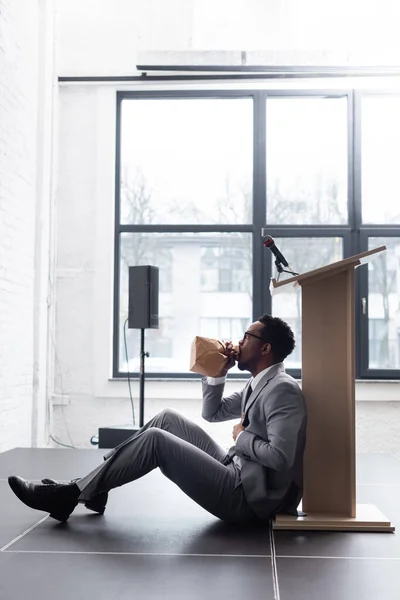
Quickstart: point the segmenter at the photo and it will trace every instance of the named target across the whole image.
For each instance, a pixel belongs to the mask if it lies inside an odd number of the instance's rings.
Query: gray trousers
[[[203,429],[174,410],[165,409],[148,422],[141,430],[111,452],[106,461],[76,483],[81,491],[79,502],[85,502],[102,491],[107,491],[138,479],[157,467],[187,495],[206,510],[222,520],[234,523],[245,523],[258,520],[246,500],[240,478],[240,470],[233,461],[226,465],[221,463],[227,459],[227,452],[214,441]]]

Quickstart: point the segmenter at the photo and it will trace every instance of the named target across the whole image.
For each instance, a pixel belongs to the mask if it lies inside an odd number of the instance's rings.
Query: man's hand
[[[218,372],[217,377],[221,377],[226,376],[229,370],[234,366],[239,354],[238,350],[234,348],[232,342],[226,342],[225,349],[225,354],[227,357],[227,361],[223,368]]]
[[[244,412],[242,415],[242,419],[240,423],[234,426],[232,434],[234,440],[235,442],[240,432],[244,431],[245,429],[242,424],[245,414]]]

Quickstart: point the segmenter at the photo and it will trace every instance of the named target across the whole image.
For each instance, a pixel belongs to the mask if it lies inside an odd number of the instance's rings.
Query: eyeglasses
[[[266,343],[270,343],[267,340],[257,335],[253,334],[249,332],[245,332],[243,336],[243,341],[249,338],[249,337],[253,337],[258,339]]]

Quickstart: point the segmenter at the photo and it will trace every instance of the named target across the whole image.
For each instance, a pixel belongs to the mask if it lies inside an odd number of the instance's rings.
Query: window
[[[151,264],[160,268],[159,312],[160,329],[145,331],[145,350],[151,354],[146,361],[146,373],[179,373],[188,369],[191,343],[195,336],[200,334],[205,322],[222,319],[228,315],[233,323],[251,322],[252,308],[251,294],[252,284],[252,263],[246,265],[246,271],[232,271],[236,283],[229,282],[229,286],[220,284],[221,280],[213,282],[212,275],[215,271],[218,278],[218,257],[214,270],[204,270],[203,260],[206,249],[212,249],[219,257],[230,256],[232,247],[236,249],[234,255],[242,255],[241,264],[245,265],[247,260],[251,260],[251,234],[243,233],[146,232],[126,232],[120,235],[121,242],[120,257],[119,370],[124,373],[127,364],[124,346],[123,328],[128,312],[128,269],[130,265]],[[129,366],[132,373],[139,369],[139,331],[127,330]],[[222,324],[217,337],[230,332],[237,335],[240,328],[237,324],[234,330],[222,329]],[[211,276],[205,286],[204,273]],[[211,259],[207,266],[212,266],[216,259]]]
[[[247,326],[265,312],[284,318],[295,332],[297,346],[285,365],[294,376],[301,377],[301,295],[283,292],[272,298],[269,292],[270,277],[276,275],[275,259],[262,245],[262,233],[270,234],[295,271],[304,272],[384,244],[388,251],[356,271],[357,377],[400,377],[400,325],[399,286],[400,206],[396,159],[400,145],[400,94],[368,93],[338,89],[323,91],[300,89],[272,90],[260,89],[151,92],[118,92],[117,101],[116,222],[114,312],[114,376],[122,376],[127,368],[122,331],[128,309],[128,266],[150,264],[160,267],[160,329],[146,331],[146,349],[151,353],[145,364],[148,376],[198,377],[188,372],[191,342],[196,334],[237,341]],[[139,337],[137,331],[127,331],[130,371],[138,370]]]
[[[363,223],[374,224],[400,224],[400,181],[398,175],[398,158],[400,150],[400,96],[365,96],[362,101],[362,144],[361,148],[362,164],[362,213]]]
[[[123,98],[121,109],[121,155],[120,176],[121,224],[167,225],[188,224],[251,223],[252,187],[252,100],[247,98],[226,99],[204,98],[141,98]]]
[[[339,238],[275,238],[275,242],[294,271],[304,273],[339,260],[343,259],[343,240]],[[286,363],[287,368],[301,369],[301,346],[302,342],[301,319],[301,294],[289,291],[282,292],[277,296],[272,298],[272,314],[285,320],[291,327],[295,335],[296,345],[295,351],[287,358]],[[271,267],[273,274],[275,270],[271,263]]]
[[[232,341],[235,345],[242,339],[244,334],[251,322],[250,318],[231,318],[227,317],[211,318],[201,318],[200,327],[200,334],[205,337],[209,337],[219,339],[226,341]]]
[[[400,94],[396,93],[368,93],[360,94],[358,103],[360,114],[360,210],[362,221],[360,228],[362,249],[368,249],[384,245],[388,248],[368,264],[368,268],[360,271],[361,316],[360,314],[362,342],[359,350],[361,359],[361,376],[373,378],[398,378],[400,374],[400,352],[399,348],[400,314],[399,296],[400,288],[399,276],[400,246],[400,188],[398,177],[397,155],[400,147],[400,128],[398,116],[400,108]]]
[[[173,357],[173,338],[172,319],[168,317],[159,317],[159,329],[150,329],[145,331],[145,351],[149,353],[149,357],[146,360],[146,372],[149,366],[153,366],[157,365],[162,371],[161,366],[167,364]],[[126,372],[129,364],[129,372],[138,372],[140,369],[140,331],[126,328],[126,340],[127,348],[125,348],[123,332],[121,332],[120,343],[120,370]]]
[[[369,248],[386,245],[387,249],[368,264],[368,317],[369,339],[369,369],[400,369],[399,343],[398,345],[400,326],[400,237],[398,238],[369,238]]]
[[[128,266],[149,264],[159,266],[160,286],[159,310],[160,329],[146,331],[145,348],[151,353],[145,364],[147,373],[188,373],[191,341],[200,331],[202,319],[219,319],[229,314],[232,319],[250,319],[252,314],[252,245],[251,226],[253,215],[253,98],[248,94],[216,99],[214,94],[180,97],[165,97],[161,94],[120,93],[118,97],[119,145],[117,168],[118,192],[117,196],[118,250],[115,260],[119,281],[115,296],[114,326],[116,330],[117,354],[114,348],[114,375],[125,372],[127,363],[124,352],[123,329],[128,309]],[[139,332],[129,331],[129,368],[134,371],[138,366]]]
[[[207,292],[246,292],[251,295],[250,285],[251,281],[252,262],[251,247],[248,242],[248,235],[239,234],[232,238],[232,245],[219,247],[206,246],[202,248],[201,259],[201,290]]]
[[[369,365],[371,368],[388,367],[388,343],[389,341],[387,324],[384,319],[379,319],[369,318]]]
[[[274,224],[341,224],[347,222],[348,181],[347,150],[348,141],[347,120],[347,97],[326,98],[305,96],[304,97],[268,98],[266,127],[267,133],[267,222]]]
[[[121,244],[120,250],[121,262],[121,290],[127,303],[128,279],[128,272],[129,266],[137,266],[151,264],[159,267],[159,289],[160,293],[172,292],[172,275],[173,255],[172,251],[173,245],[172,241],[165,236],[156,236],[148,232],[139,232],[135,233],[122,233],[120,238]]]

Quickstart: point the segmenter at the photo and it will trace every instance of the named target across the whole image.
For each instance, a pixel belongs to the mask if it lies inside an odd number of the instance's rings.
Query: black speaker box
[[[128,425],[101,427],[98,430],[98,448],[105,449],[110,449],[114,448],[125,441],[134,434],[139,431],[139,427],[136,427],[131,424],[126,424]]]
[[[159,271],[158,267],[146,265],[147,266],[133,266],[129,267],[129,291],[128,314],[128,328],[133,329],[157,329],[159,326]]]

